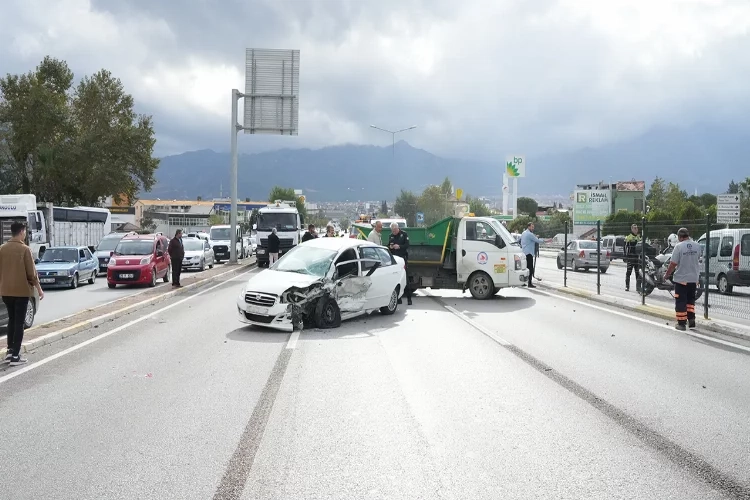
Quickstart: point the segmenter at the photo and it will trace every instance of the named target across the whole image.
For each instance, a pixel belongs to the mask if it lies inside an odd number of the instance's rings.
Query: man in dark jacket
[[[635,269],[636,281],[636,290],[640,292],[641,284],[640,261],[640,257],[636,250],[637,246],[642,240],[641,236],[639,234],[638,225],[634,224],[631,227],[631,232],[625,239],[625,259],[627,264],[625,280],[626,291],[629,291],[631,275]]]
[[[308,231],[303,234],[301,242],[305,242],[318,237],[316,232],[315,229],[315,225],[311,223],[308,227]]]
[[[275,263],[279,258],[280,244],[280,240],[277,234],[277,229],[273,228],[271,233],[268,238],[269,267]]]
[[[182,267],[182,263],[184,256],[184,249],[182,241],[182,230],[178,229],[175,234],[174,238],[170,242],[168,248],[168,253],[171,259],[172,273],[172,285],[174,288],[178,288],[182,287],[180,280]]]
[[[407,275],[407,285],[404,294],[407,298],[407,304],[412,306],[412,291],[409,286],[408,275],[408,253],[409,241],[408,234],[400,229],[397,223],[391,223],[391,234],[389,237],[389,244],[388,246],[393,255],[403,258],[405,262],[405,271]],[[397,302],[401,304],[401,299]]]

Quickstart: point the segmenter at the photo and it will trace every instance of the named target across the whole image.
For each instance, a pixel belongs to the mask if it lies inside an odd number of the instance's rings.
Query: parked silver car
[[[181,268],[187,270],[191,269],[201,271],[205,270],[207,266],[212,269],[215,263],[214,252],[207,240],[197,238],[183,238],[183,245],[185,253]]]
[[[597,268],[597,242],[588,240],[575,240],[568,243],[567,252],[567,263],[565,260],[565,248],[561,249],[558,253],[557,260],[557,266],[559,270],[569,266],[574,272],[582,269],[588,270]],[[603,247],[601,247],[600,267],[601,273],[606,273],[610,264],[610,256],[608,251]]]

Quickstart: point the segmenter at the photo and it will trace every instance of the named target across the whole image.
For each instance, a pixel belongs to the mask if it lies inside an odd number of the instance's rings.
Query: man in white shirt
[[[383,226],[381,221],[376,221],[374,228],[370,233],[367,238],[368,241],[375,243],[382,246],[382,232]]]

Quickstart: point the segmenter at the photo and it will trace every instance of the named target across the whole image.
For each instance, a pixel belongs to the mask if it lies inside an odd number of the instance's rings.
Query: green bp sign
[[[611,193],[607,190],[576,190],[574,196],[574,208],[573,219],[574,225],[582,225],[587,226],[596,224],[598,220],[604,221],[611,212]]]

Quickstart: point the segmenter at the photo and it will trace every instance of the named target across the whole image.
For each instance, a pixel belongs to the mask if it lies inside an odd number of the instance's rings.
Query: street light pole
[[[417,125],[413,126],[394,131],[393,131],[378,127],[374,125],[370,125],[370,127],[382,131],[392,134],[392,155],[395,160],[395,137],[398,133],[410,130],[417,128]]]

